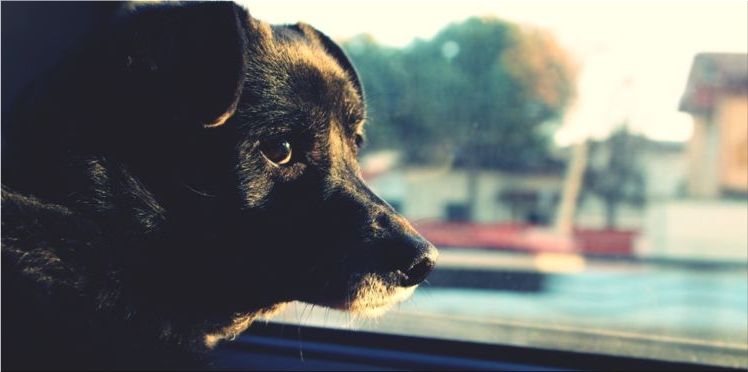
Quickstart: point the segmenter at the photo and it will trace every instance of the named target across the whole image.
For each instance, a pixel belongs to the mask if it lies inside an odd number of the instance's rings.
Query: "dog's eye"
[[[359,133],[355,134],[355,139],[354,137],[355,144],[358,148],[362,148],[364,146],[365,142],[365,137],[361,134],[357,134]]]
[[[263,155],[271,162],[276,165],[283,165],[289,163],[292,158],[292,149],[290,143],[285,140],[271,140],[261,143],[260,148]]]

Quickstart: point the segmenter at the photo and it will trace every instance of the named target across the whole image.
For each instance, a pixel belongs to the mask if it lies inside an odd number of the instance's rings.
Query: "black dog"
[[[362,86],[344,52],[326,36],[308,25],[268,26],[232,3],[142,5],[122,13],[89,44],[29,91],[12,117],[3,118],[2,269],[2,355],[4,368],[189,368],[202,361],[200,352],[246,329],[253,319],[278,309],[285,302],[297,300],[373,315],[408,297],[433,267],[437,250],[362,183],[356,158],[361,142],[365,111]]]

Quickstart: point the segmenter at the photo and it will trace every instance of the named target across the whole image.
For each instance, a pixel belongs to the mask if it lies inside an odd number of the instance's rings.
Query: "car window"
[[[368,104],[367,140],[361,158],[363,177],[381,197],[414,223],[415,227],[441,250],[437,268],[411,299],[382,317],[369,319],[297,302],[272,320],[287,323],[652,358],[747,368],[748,360],[748,10],[745,2],[506,2],[500,1],[314,2],[253,1],[247,5],[254,16],[275,23],[309,22],[341,44],[361,76]]]

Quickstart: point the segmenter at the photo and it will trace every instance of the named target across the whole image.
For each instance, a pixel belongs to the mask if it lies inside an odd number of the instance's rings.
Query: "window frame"
[[[234,341],[223,343],[213,354],[218,369],[335,369],[339,368],[362,369],[461,370],[660,370],[690,371],[695,370],[740,370],[736,368],[687,362],[675,362],[651,359],[505,345],[409,336],[286,324],[271,322],[258,322]]]

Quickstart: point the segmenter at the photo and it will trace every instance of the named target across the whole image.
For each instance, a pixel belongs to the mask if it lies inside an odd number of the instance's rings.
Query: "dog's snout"
[[[371,260],[366,265],[380,273],[395,279],[393,284],[403,287],[411,287],[422,283],[435,267],[438,251],[434,246],[416,231],[410,223],[391,206],[377,196],[364,185],[360,184],[360,194],[366,197],[357,210],[364,211],[368,227],[363,229],[364,239],[369,242],[371,250]]]

